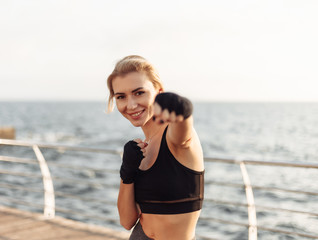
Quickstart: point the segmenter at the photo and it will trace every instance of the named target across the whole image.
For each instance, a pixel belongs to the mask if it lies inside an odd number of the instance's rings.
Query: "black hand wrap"
[[[168,92],[163,92],[165,93],[161,93],[156,96],[155,101],[159,104],[162,109],[162,110],[167,109],[170,113],[174,111],[177,115],[181,115],[186,119],[190,116],[192,115],[193,110],[193,106],[191,102],[191,101],[184,97],[182,97],[174,93]]]
[[[138,168],[144,156],[140,149],[141,149],[137,144],[135,141],[130,141],[126,143],[124,147],[123,158],[122,164],[120,170],[120,176],[123,181],[123,183],[128,184],[133,183],[135,179],[135,177],[137,173]]]

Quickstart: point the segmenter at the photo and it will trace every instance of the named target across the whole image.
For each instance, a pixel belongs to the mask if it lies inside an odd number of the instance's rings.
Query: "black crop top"
[[[134,184],[135,190],[135,197],[136,201],[140,206],[142,213],[161,214],[178,214],[191,212],[199,210],[202,208],[204,185],[204,171],[196,171],[188,168],[178,162],[170,151],[167,144],[166,137],[167,127],[163,133],[158,156],[154,164],[147,170],[139,170]]]

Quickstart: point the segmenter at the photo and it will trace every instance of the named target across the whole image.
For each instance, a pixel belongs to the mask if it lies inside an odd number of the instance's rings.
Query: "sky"
[[[121,0],[0,0],[0,101],[105,101],[108,95],[106,81],[116,62],[124,56],[135,54],[145,57],[157,68],[166,90],[175,92],[197,101],[318,101],[318,13],[318,1],[314,0],[239,0],[213,0],[179,1]]]

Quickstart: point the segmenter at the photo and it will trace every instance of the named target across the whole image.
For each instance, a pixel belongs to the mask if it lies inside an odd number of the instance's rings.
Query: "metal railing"
[[[216,204],[221,204],[239,206],[245,206],[248,210],[249,223],[248,224],[216,218],[207,218],[210,220],[226,224],[246,227],[249,231],[248,240],[257,239],[257,235],[256,231],[260,230],[292,236],[302,237],[310,239],[318,239],[318,230],[315,234],[293,231],[289,231],[281,229],[257,225],[256,221],[255,208],[259,210],[266,210],[278,212],[283,212],[299,214],[315,217],[318,217],[318,212],[307,211],[276,207],[266,206],[259,204],[256,205],[253,195],[252,189],[257,190],[262,190],[270,192],[275,192],[275,191],[313,196],[318,196],[318,192],[295,189],[276,187],[271,187],[252,185],[250,184],[247,172],[245,166],[248,165],[264,166],[297,168],[310,169],[318,169],[318,164],[304,163],[262,161],[254,160],[232,159],[209,158],[205,158],[205,162],[232,164],[239,165],[241,168],[244,185],[242,184],[233,183],[217,181],[210,182],[211,184],[239,188],[245,188],[247,200],[246,204],[230,201],[221,201],[214,199],[205,199],[205,201],[210,201]]]
[[[21,141],[0,139],[0,147],[5,145],[10,146],[28,147],[33,149],[36,159],[13,157],[0,155],[0,161],[11,163],[32,164],[37,164],[40,166],[41,174],[36,175],[28,173],[11,171],[0,169],[0,174],[30,178],[42,178],[43,184],[43,189],[41,189],[6,183],[0,183],[0,188],[40,193],[44,193],[44,205],[10,197],[0,196],[0,199],[6,200],[12,203],[35,207],[39,208],[43,208],[43,214],[47,219],[54,218],[56,212],[75,214],[90,218],[112,222],[118,222],[118,219],[103,217],[58,207],[55,206],[55,197],[62,197],[76,199],[83,201],[100,203],[115,206],[116,201],[102,200],[97,198],[78,196],[54,190],[53,182],[74,183],[81,183],[90,186],[96,186],[108,188],[118,188],[118,185],[103,183],[93,183],[83,180],[62,177],[52,177],[47,163],[40,149],[53,149],[62,152],[68,151],[97,153],[119,155],[123,154],[120,151],[83,147],[47,144],[40,144]],[[313,239],[318,239],[318,232],[315,234],[293,231],[288,231],[277,228],[273,228],[257,225],[256,208],[266,210],[278,212],[284,212],[307,215],[318,218],[318,213],[309,211],[259,205],[256,205],[253,193],[253,189],[268,191],[279,191],[287,193],[303,194],[314,196],[318,196],[318,192],[307,191],[284,188],[251,185],[246,165],[256,165],[278,167],[284,167],[303,168],[318,169],[318,164],[291,163],[285,162],[256,161],[252,160],[235,159],[204,158],[206,163],[216,163],[233,164],[239,166],[242,174],[243,184],[219,181],[210,181],[209,184],[245,189],[246,199],[246,203],[222,200],[209,198],[209,196],[205,196],[205,202],[209,202],[213,204],[219,204],[238,207],[247,207],[248,223],[243,223],[235,221],[210,217],[200,217],[199,221],[217,222],[223,224],[234,225],[248,228],[248,240],[256,240],[258,235],[258,230],[269,231],[269,232],[303,237]],[[75,165],[56,163],[49,163],[50,167],[55,167],[76,170],[80,170],[83,168]],[[111,174],[118,173],[118,169],[84,168],[93,172],[107,172]],[[212,239],[212,238],[204,236],[200,236],[201,239]]]

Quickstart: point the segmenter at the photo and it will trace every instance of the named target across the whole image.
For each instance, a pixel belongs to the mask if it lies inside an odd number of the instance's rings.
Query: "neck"
[[[160,125],[152,121],[154,120],[150,119],[143,127],[142,125],[142,129],[144,133],[145,137],[145,139],[149,141],[150,140],[158,133],[164,128],[165,128],[167,124],[164,124]]]

